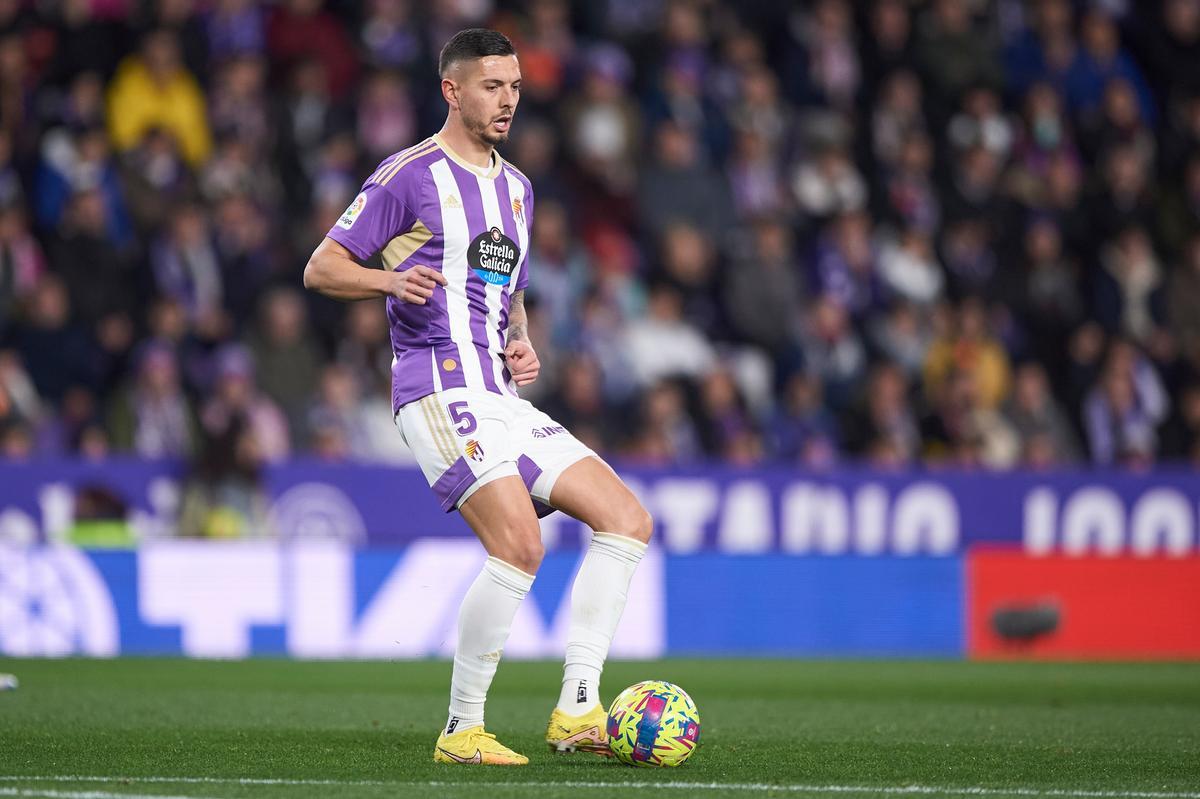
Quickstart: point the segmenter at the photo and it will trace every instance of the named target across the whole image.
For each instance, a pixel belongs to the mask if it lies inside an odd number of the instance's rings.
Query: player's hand
[[[394,272],[390,292],[394,296],[403,302],[420,305],[426,304],[427,299],[431,297],[437,285],[446,286],[448,280],[439,272],[429,267],[420,264],[399,272]]]
[[[535,381],[540,371],[540,362],[536,353],[530,344],[524,340],[513,340],[508,343],[504,351],[504,355],[507,367],[517,385],[522,386],[529,385]]]

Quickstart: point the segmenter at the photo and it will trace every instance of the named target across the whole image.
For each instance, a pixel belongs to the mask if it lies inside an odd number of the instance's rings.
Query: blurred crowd
[[[340,305],[301,290],[305,260],[380,160],[436,131],[446,115],[434,66],[441,44],[462,27],[495,26],[515,40],[524,76],[521,105],[505,155],[531,178],[538,199],[530,261],[530,328],[544,371],[526,395],[599,451],[624,462],[671,465],[713,460],[741,465],[778,462],[816,469],[839,463],[1007,468],[1089,463],[1135,467],[1174,460],[1200,465],[1200,0],[890,0],[735,3],[728,0],[429,0],[0,0],[0,458],[123,453],[188,459],[198,475],[253,474],[262,464],[303,453],[330,460],[404,461],[408,456],[389,419],[390,353],[383,302]]]

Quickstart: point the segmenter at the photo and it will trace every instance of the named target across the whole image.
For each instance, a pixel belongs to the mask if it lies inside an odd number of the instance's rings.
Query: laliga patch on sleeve
[[[367,201],[366,193],[360,193],[356,197],[337,221],[337,226],[346,229],[350,229],[353,225],[365,206]]]

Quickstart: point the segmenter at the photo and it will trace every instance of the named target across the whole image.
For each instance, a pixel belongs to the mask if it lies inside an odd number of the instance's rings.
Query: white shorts
[[[459,507],[482,485],[504,476],[521,476],[540,516],[550,513],[549,498],[555,482],[565,469],[582,459],[596,454],[549,416],[521,398],[464,388],[453,388],[431,394],[402,406],[395,418],[398,429],[411,450],[444,510],[449,512]]]

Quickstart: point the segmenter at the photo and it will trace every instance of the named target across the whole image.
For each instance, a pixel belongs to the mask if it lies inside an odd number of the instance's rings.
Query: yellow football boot
[[[497,741],[495,735],[486,732],[481,725],[447,735],[443,732],[437,742],[434,755],[435,762],[455,764],[471,764],[518,766],[528,764],[528,758],[508,748]]]
[[[604,756],[611,756],[606,730],[607,714],[602,706],[596,705],[591,711],[579,716],[571,716],[556,707],[551,715],[546,736],[546,740],[552,751],[560,753],[577,752],[587,752]]]

